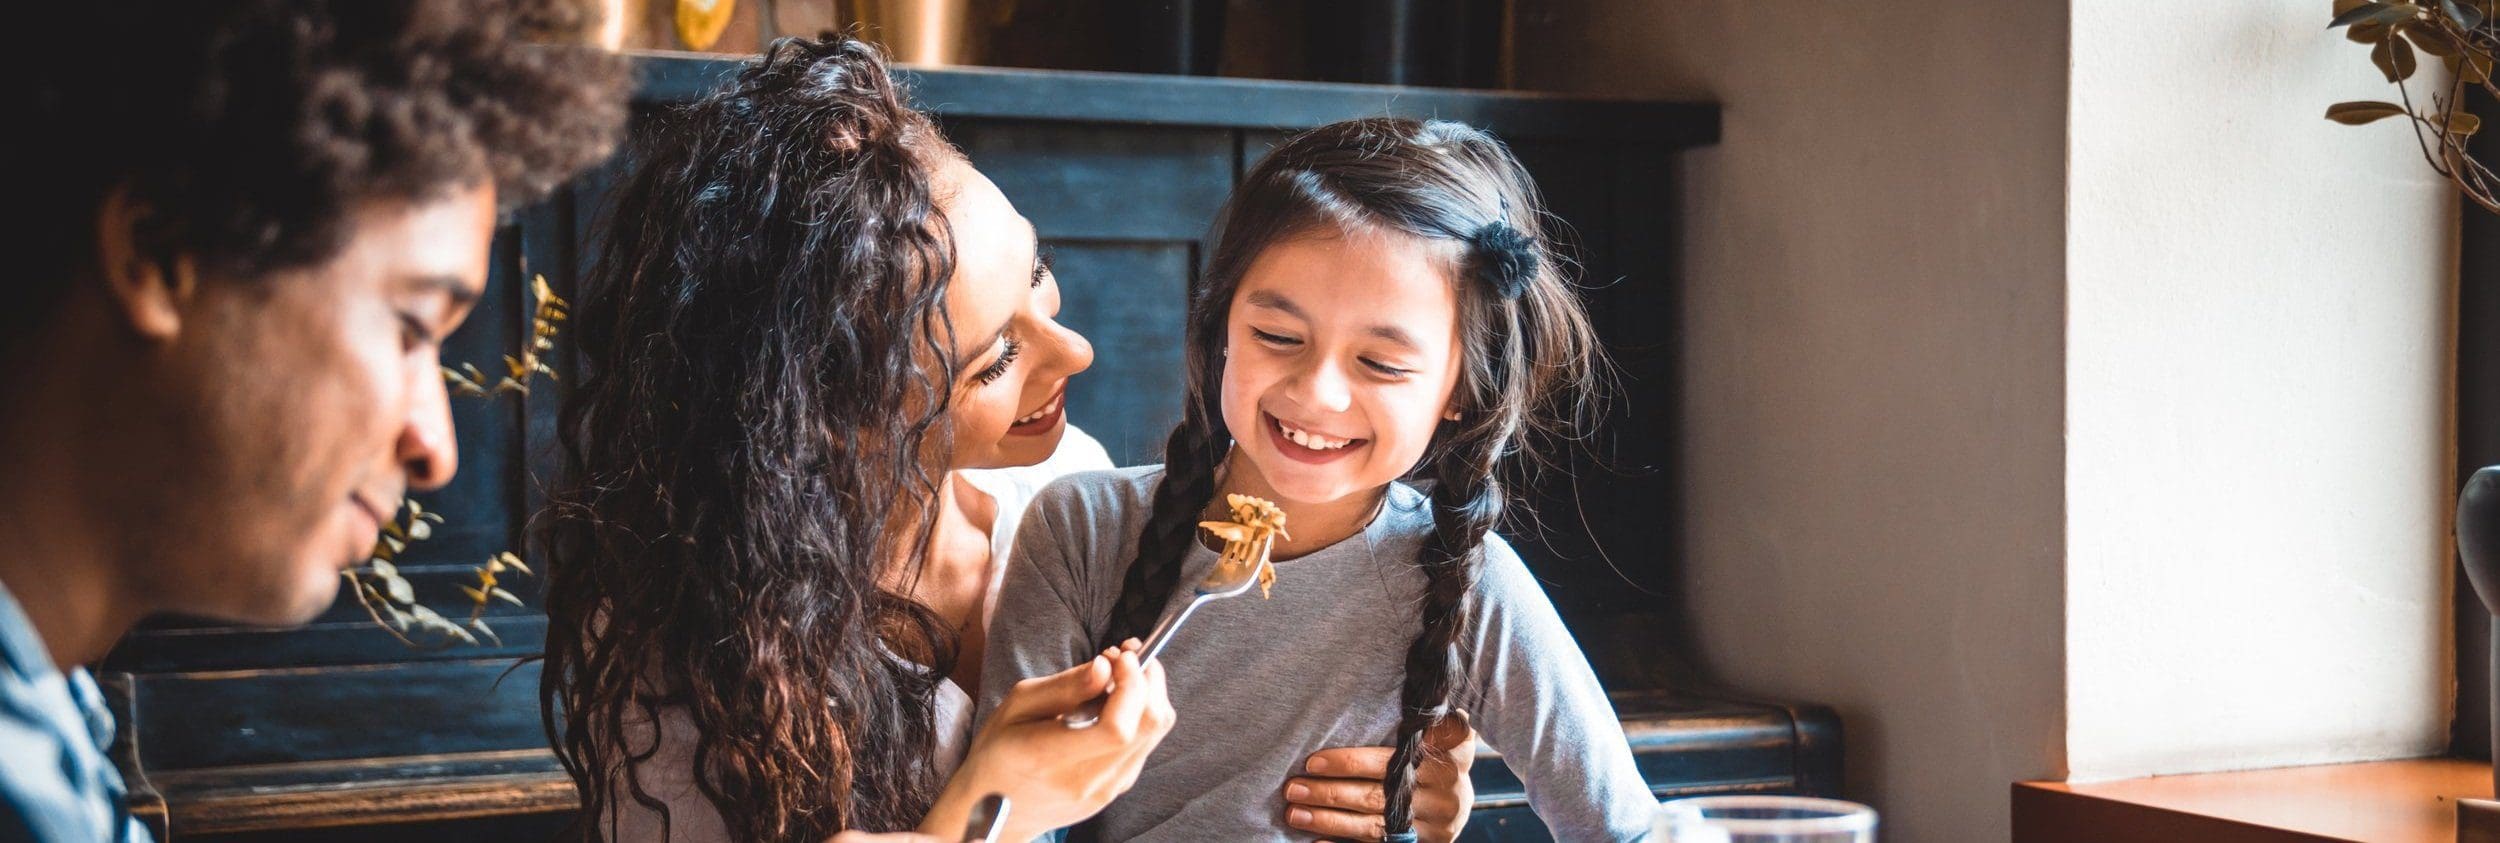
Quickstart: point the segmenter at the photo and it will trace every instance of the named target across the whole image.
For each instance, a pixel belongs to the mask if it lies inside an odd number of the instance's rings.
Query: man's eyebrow
[[[406,277],[400,285],[405,289],[421,293],[439,291],[448,296],[455,305],[464,307],[475,304],[481,298],[481,291],[464,277],[447,274],[424,274]]]

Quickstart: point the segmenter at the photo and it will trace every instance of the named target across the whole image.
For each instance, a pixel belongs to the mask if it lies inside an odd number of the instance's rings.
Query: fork
[[[1273,536],[1261,536],[1256,556],[1257,564],[1246,566],[1219,564],[1196,586],[1191,601],[1162,619],[1148,636],[1141,649],[1140,665],[1153,660],[1187,619],[1200,607],[1212,601],[1238,596],[1248,591],[1270,565]],[[1091,699],[1075,710],[1061,716],[1062,724],[1071,729],[1091,728],[1097,721],[1108,694]]]
[[[975,807],[971,814],[962,838],[962,843],[998,843],[998,836],[1003,829],[1010,809],[1009,801],[1004,794],[992,793],[985,796]]]

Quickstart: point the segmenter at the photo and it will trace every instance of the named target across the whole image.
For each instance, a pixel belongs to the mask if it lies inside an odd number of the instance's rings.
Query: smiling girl
[[[1218,560],[1195,524],[1221,517],[1226,493],[1267,497],[1288,512],[1290,537],[1278,540],[1274,598],[1213,602],[1162,653],[1179,725],[1147,762],[1136,787],[1104,811],[1091,831],[1109,840],[1283,839],[1309,822],[1311,779],[1274,786],[1306,757],[1315,747],[1386,741],[1394,745],[1376,837],[1401,837],[1440,809],[1413,799],[1427,734],[1463,709],[1524,782],[1534,809],[1561,840],[1637,839],[1653,803],[1595,675],[1518,555],[1492,530],[1504,509],[1504,482],[1526,439],[1574,426],[1599,356],[1585,313],[1546,249],[1535,188],[1498,140],[1456,123],[1378,119],[1332,124],[1286,142],[1252,170],[1221,216],[1206,280],[1190,307],[1186,415],[1167,443],[1166,466],[1074,475],[1042,491],[1019,534],[986,657],[984,703],[997,705],[1017,678],[1049,673],[1155,625]]]

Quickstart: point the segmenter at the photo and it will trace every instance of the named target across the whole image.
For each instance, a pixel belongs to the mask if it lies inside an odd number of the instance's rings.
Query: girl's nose
[[[1334,413],[1349,410],[1351,405],[1351,384],[1342,367],[1332,361],[1322,359],[1314,362],[1295,379],[1293,398],[1300,404],[1314,410]]]

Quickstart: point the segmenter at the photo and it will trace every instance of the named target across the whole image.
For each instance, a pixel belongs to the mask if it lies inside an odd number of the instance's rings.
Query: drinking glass
[[[1874,843],[1877,814],[1867,806],[1840,800],[1796,796],[1740,795],[1689,798],[1664,802],[1657,808],[1653,823],[1654,836],[1664,843]]]

